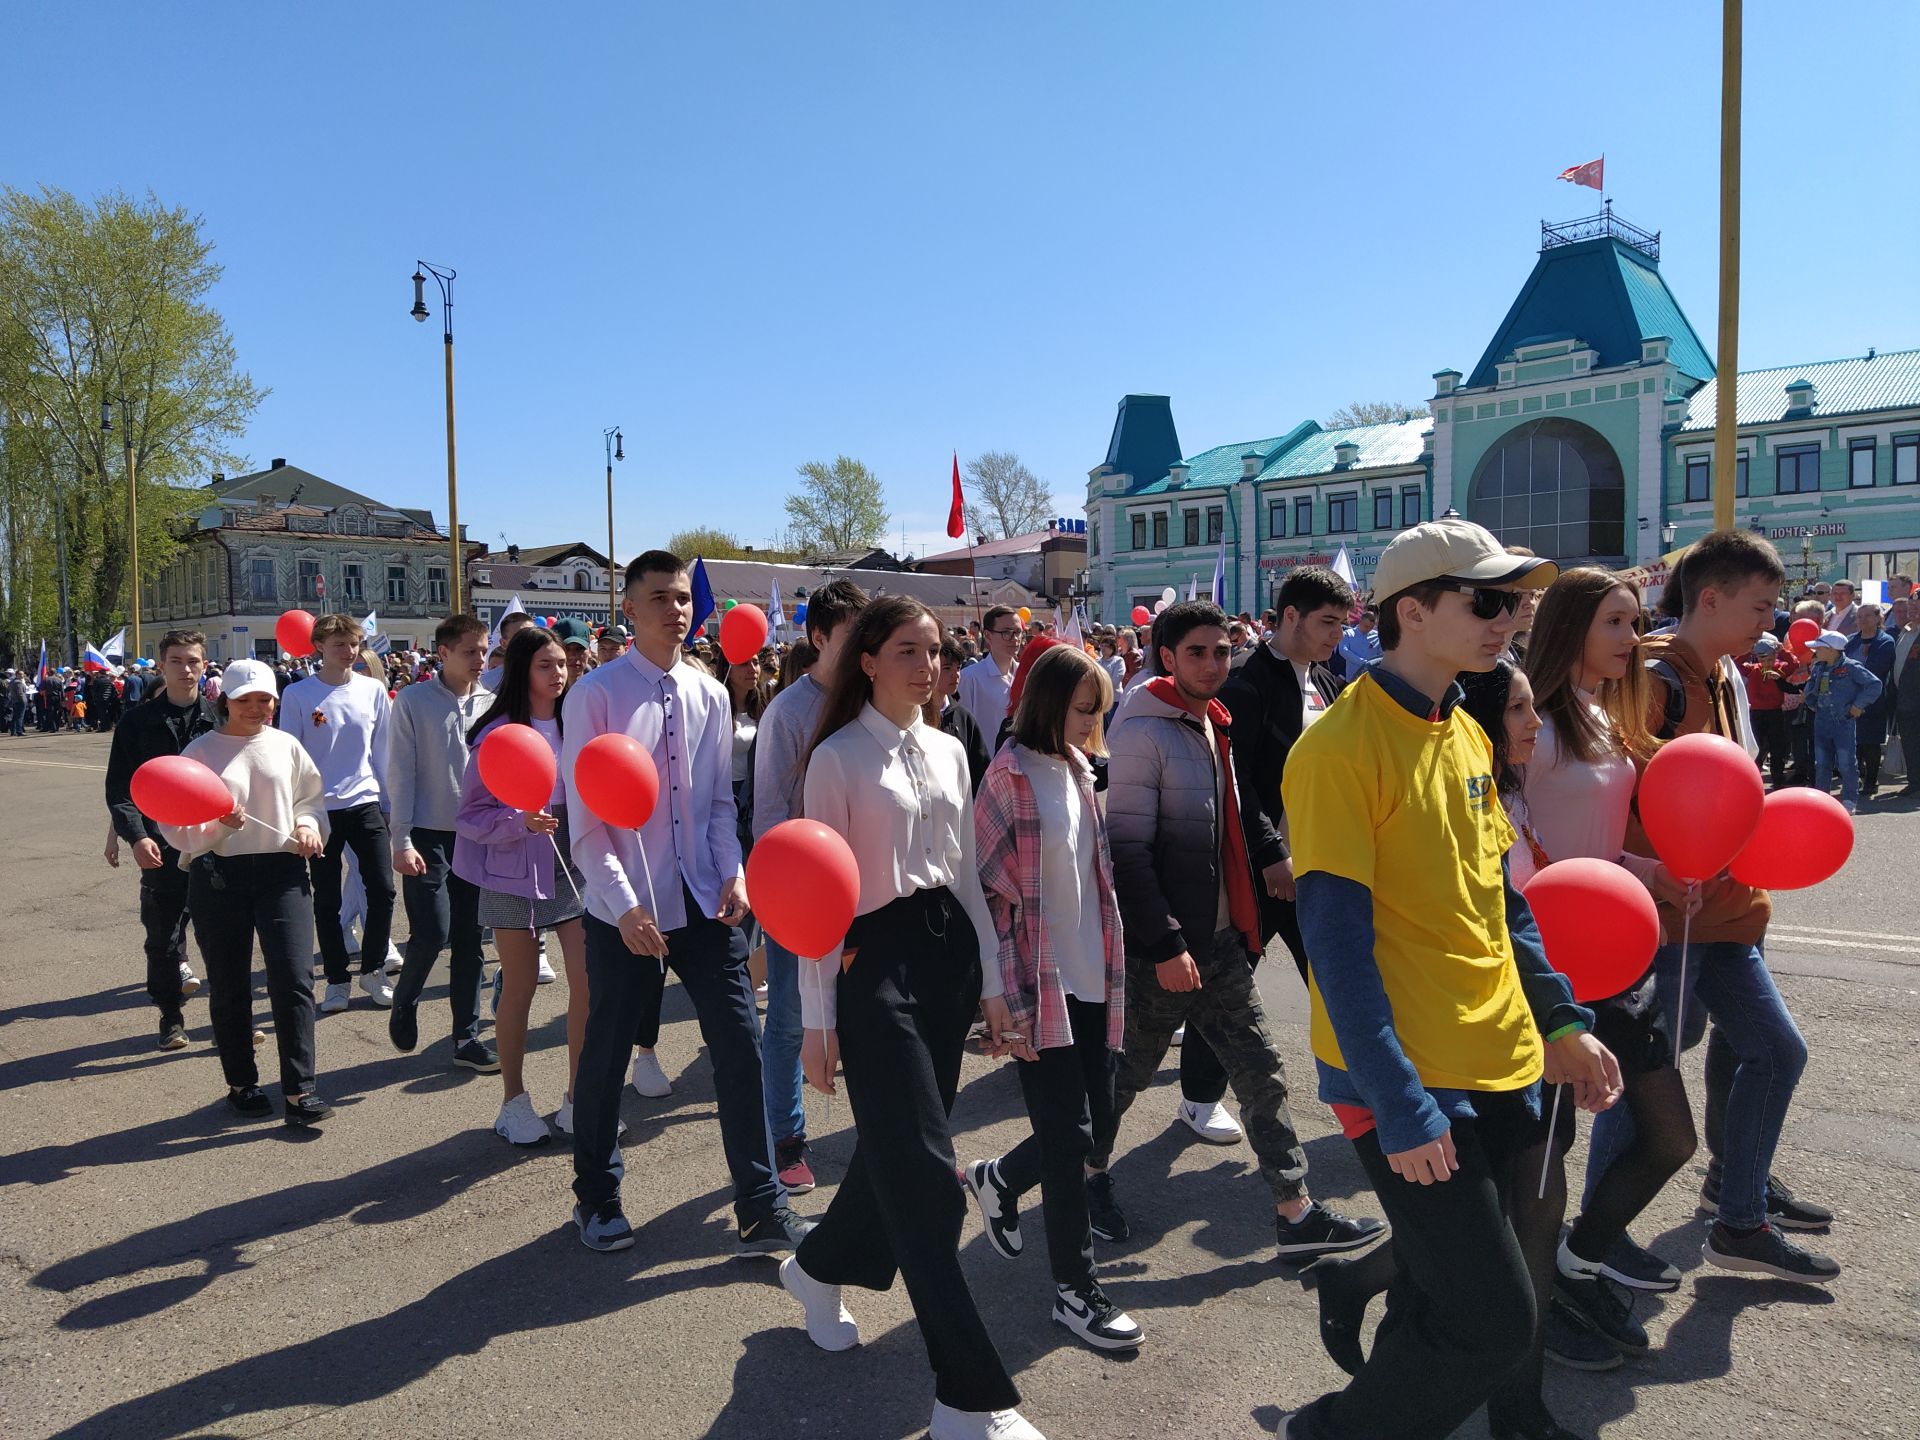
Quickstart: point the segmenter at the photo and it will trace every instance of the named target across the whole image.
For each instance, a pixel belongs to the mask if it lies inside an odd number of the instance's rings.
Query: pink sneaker
[[[805,1194],[816,1187],[816,1179],[805,1159],[807,1147],[804,1138],[793,1137],[775,1141],[775,1163],[779,1181],[790,1195]]]

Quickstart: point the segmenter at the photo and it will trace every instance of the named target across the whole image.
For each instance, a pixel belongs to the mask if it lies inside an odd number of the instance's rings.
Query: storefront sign
[[[1805,537],[1827,537],[1844,535],[1847,530],[1846,522],[1831,522],[1809,526],[1791,526],[1775,528],[1770,531],[1770,537],[1775,540],[1786,539],[1797,539]]]

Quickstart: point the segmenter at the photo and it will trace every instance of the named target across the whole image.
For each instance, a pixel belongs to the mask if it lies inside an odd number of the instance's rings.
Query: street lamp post
[[[458,271],[419,261],[412,277],[416,298],[410,313],[416,321],[424,323],[430,314],[425,302],[424,286],[428,274],[435,279],[442,294],[448,490],[449,494],[448,519],[451,547],[449,613],[461,613],[463,586],[462,544],[458,516],[454,400],[454,344],[451,323],[451,285]]]
[[[616,562],[614,531],[614,504],[613,465],[616,460],[624,461],[623,440],[620,427],[616,426],[602,431],[606,454],[606,474],[608,541],[607,561],[609,592],[609,607],[608,624],[610,628],[617,623],[617,608],[615,574]]]
[[[123,656],[123,662],[129,657],[137,658],[142,655],[137,518],[137,470],[133,444],[131,415],[125,396],[108,396],[102,398],[101,431],[104,436],[113,430],[113,405],[117,401],[120,407],[123,450],[128,496],[128,559],[130,600],[129,647]]]
[[[1661,536],[1663,548],[1663,554],[1671,551],[1677,534],[1677,525],[1669,520],[1661,525]]]

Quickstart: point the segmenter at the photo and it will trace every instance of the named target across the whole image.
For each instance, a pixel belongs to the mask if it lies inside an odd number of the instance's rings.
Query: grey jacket
[[[752,836],[757,840],[777,824],[803,815],[804,758],[811,743],[825,692],[809,673],[776,694],[760,718],[754,744]]]
[[[1156,964],[1184,952],[1206,955],[1218,923],[1221,890],[1218,798],[1220,794],[1214,749],[1199,718],[1160,699],[1142,686],[1125,694],[1109,736],[1110,763],[1107,802],[1110,841],[1127,955]]]
[[[452,832],[460,806],[461,788],[469,756],[467,731],[495,700],[494,693],[478,685],[464,703],[438,677],[404,687],[394,703],[388,727],[387,786],[391,808],[390,825],[396,848],[404,846],[413,827]]]

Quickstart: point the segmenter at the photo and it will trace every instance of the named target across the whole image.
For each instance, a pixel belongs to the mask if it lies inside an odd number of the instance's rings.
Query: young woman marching
[[[272,727],[279,691],[272,672],[263,662],[244,659],[233,662],[226,672],[219,730],[193,740],[182,753],[214,770],[236,797],[233,813],[217,821],[190,827],[162,827],[169,844],[190,858],[188,906],[210,989],[209,1012],[233,1110],[245,1116],[265,1116],[272,1104],[259,1086],[251,1019],[253,942],[259,938],[280,1061],[285,1124],[305,1127],[326,1120],[333,1112],[314,1090],[313,911],[307,861],[322,851],[329,831],[322,774],[295,738]]]
[[[1011,738],[986,771],[976,802],[976,844],[983,888],[999,941],[999,962],[1013,1028],[1026,1038],[1012,1047],[1034,1133],[997,1160],[978,1161],[965,1171],[966,1184],[983,1210],[989,1242],[1006,1259],[1021,1253],[1017,1198],[1037,1184],[1041,1187],[1047,1245],[1055,1288],[1052,1317],[1099,1350],[1135,1349],[1143,1339],[1141,1328],[1103,1293],[1094,1275],[1086,1158],[1110,1152],[1117,1126],[1114,1097],[1117,1055],[1122,1045],[1125,966],[1110,854],[1087,755],[1105,753],[1100,721],[1112,702],[1112,681],[1100,664],[1075,647],[1055,644],[1033,661],[1012,718]]]
[[[936,1376],[931,1440],[1042,1440],[1017,1412],[1018,1394],[969,1293],[956,1251],[965,1207],[948,1124],[969,1026],[978,1007],[987,1015],[991,1054],[1003,1055],[1025,1041],[1009,1019],[993,926],[977,872],[969,778],[962,746],[921,718],[939,674],[940,626],[925,605],[906,597],[882,597],[861,609],[837,654],[806,769],[803,812],[845,836],[859,866],[858,912],[841,949],[819,960],[800,959],[804,1074],[815,1088],[832,1095],[837,1062],[844,1059],[859,1143],[827,1213],[780,1268],[782,1284],[805,1306],[808,1335],[823,1349],[839,1352],[859,1343],[858,1328],[840,1301],[843,1284],[884,1291],[904,1277]]]
[[[570,859],[562,787],[558,779],[547,808],[527,813],[505,806],[487,787],[478,766],[481,747],[490,728],[507,723],[530,725],[558,755],[562,736],[558,703],[568,676],[564,649],[549,630],[529,626],[510,640],[492,704],[468,733],[470,752],[455,829],[454,873],[479,888],[478,923],[493,928],[502,979],[494,1023],[504,1098],[493,1129],[513,1145],[546,1144],[551,1135],[524,1088],[523,1067],[529,1014],[536,985],[542,931],[556,931],[564,956],[569,989],[567,1023],[569,1074],[567,1098],[554,1120],[564,1133],[571,1133],[571,1099],[587,1012],[580,872]]]

